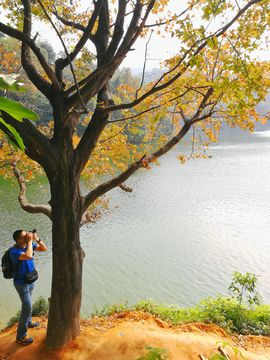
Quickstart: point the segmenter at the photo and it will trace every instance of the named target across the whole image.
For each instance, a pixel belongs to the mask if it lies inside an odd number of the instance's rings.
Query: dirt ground
[[[131,360],[138,359],[148,353],[146,346],[168,350],[169,360],[188,360],[209,359],[213,354],[218,353],[219,341],[228,343],[240,350],[243,355],[249,360],[270,360],[270,337],[227,335],[225,331],[216,325],[196,323],[177,326],[172,326],[150,314],[138,311],[112,315],[106,318],[95,318],[81,323],[81,335],[67,346],[58,351],[48,351],[44,346],[47,322],[46,318],[34,318],[34,321],[40,321],[41,325],[35,329],[29,329],[28,335],[35,339],[34,344],[23,346],[15,342],[17,324],[10,328],[0,332],[0,359],[15,360],[82,360],[86,359],[93,360]],[[239,355],[235,356],[231,348],[225,347],[232,360],[242,359]]]

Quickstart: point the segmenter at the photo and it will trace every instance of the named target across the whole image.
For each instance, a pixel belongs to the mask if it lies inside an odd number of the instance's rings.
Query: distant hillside
[[[164,72],[164,69],[156,68],[154,68],[150,70],[146,70],[144,78],[144,82],[147,83],[154,81],[161,77]],[[136,68],[131,68],[132,75],[142,79],[143,73],[141,67],[140,69]]]

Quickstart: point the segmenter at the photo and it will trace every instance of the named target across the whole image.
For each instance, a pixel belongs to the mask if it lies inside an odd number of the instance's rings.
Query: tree
[[[23,140],[26,154],[18,156],[10,151],[5,153],[5,164],[12,167],[20,186],[20,206],[30,213],[43,213],[52,220],[53,266],[51,301],[46,341],[48,348],[59,348],[80,334],[80,309],[82,290],[82,270],[84,254],[80,244],[79,228],[88,221],[93,221],[89,213],[105,193],[118,186],[125,190],[124,182],[139,169],[146,168],[180,142],[193,125],[195,133],[200,127],[210,140],[214,140],[222,120],[233,126],[252,129],[255,121],[259,119],[253,107],[266,95],[268,86],[267,64],[250,59],[249,53],[260,45],[260,40],[269,22],[269,0],[257,0],[234,2],[214,0],[191,0],[181,14],[172,14],[165,10],[169,0],[125,1],[98,0],[80,15],[77,0],[63,3],[57,0],[45,2],[25,0],[19,1],[5,0],[0,3],[6,10],[13,27],[0,22],[0,31],[21,42],[21,64],[31,83],[49,100],[53,113],[53,128],[48,131],[36,128],[27,118],[20,122],[2,110],[4,122],[15,129]],[[165,63],[167,70],[159,79],[145,86],[140,86],[131,94],[132,88],[124,87],[119,98],[112,98],[108,83],[125,58],[129,56],[139,37],[146,37],[149,31],[160,33],[160,28],[179,39],[180,52]],[[33,15],[54,27],[63,44],[65,55],[57,59],[54,67],[48,64],[31,31]],[[29,204],[26,197],[26,188],[22,167],[27,169],[26,163],[20,164],[27,158],[35,162],[35,168],[46,173],[50,186],[51,198],[48,205],[37,205]],[[125,127],[136,133],[141,128],[148,130],[140,148],[128,144],[123,133]],[[165,114],[171,114],[172,133],[157,138],[157,131]],[[81,174],[88,176],[89,192],[83,196],[80,187]],[[80,118],[86,115],[84,132],[81,138],[75,135]],[[73,76],[73,83],[63,81],[63,71],[69,67]],[[193,14],[201,14],[202,20],[198,28],[193,23]],[[122,112],[121,118],[110,120],[110,114],[118,111]],[[111,176],[102,182],[97,177],[101,172]],[[0,126],[3,132],[12,136],[2,122]],[[32,59],[34,54],[39,63],[39,70]],[[90,42],[94,47],[95,53],[86,46]],[[71,44],[68,48],[64,41],[68,38]],[[129,97],[129,102],[121,101],[125,96]],[[184,162],[184,158],[180,154],[179,159]]]
[[[39,42],[38,45],[42,50],[44,57],[45,55],[46,61],[47,61],[49,65],[53,65],[56,59],[56,55],[54,50],[50,43],[46,42],[48,41],[42,41],[44,42]]]
[[[247,271],[247,273],[243,275],[240,272],[236,271],[233,275],[233,279],[228,289],[230,293],[235,293],[237,299],[239,303],[239,310],[241,309],[241,305],[244,299],[244,295],[246,295],[246,300],[249,306],[256,305],[260,305],[262,297],[261,297],[256,289],[257,281],[259,277],[254,274],[248,273]]]

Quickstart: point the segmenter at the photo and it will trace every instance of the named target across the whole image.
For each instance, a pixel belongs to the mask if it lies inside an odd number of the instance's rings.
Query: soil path
[[[249,360],[270,360],[270,337],[227,335],[225,331],[216,325],[196,323],[177,326],[172,326],[150,314],[139,311],[118,314],[105,318],[95,318],[81,323],[81,335],[67,346],[58,351],[48,351],[44,346],[46,331],[47,320],[42,318],[34,318],[35,322],[40,320],[41,324],[37,329],[30,329],[28,335],[35,339],[34,343],[28,346],[23,346],[15,342],[17,324],[10,328],[0,332],[0,360],[14,360],[97,360],[131,360],[138,359],[148,353],[146,346],[168,350],[169,360],[199,360],[201,355],[208,360],[213,354],[218,353],[219,341],[228,343],[240,350],[243,355]],[[236,357],[230,347],[225,347],[232,360],[240,360],[241,356]]]

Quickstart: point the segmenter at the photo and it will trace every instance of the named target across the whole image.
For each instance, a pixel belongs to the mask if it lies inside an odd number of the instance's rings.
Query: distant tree
[[[121,69],[117,69],[117,70],[112,78],[109,82],[110,87],[113,94],[117,95],[122,96],[121,91],[117,89],[122,85],[125,83],[130,86],[133,90],[133,91],[137,89],[140,85],[140,79],[137,77],[132,75],[132,72],[130,68],[125,67]]]
[[[109,82],[110,90],[112,94],[114,101],[118,101],[124,103],[128,103],[132,101],[132,94],[139,88],[141,84],[141,80],[137,77],[132,75],[132,72],[130,68],[124,68],[122,69],[117,69],[117,70],[112,78]],[[141,143],[141,142],[144,137],[146,133],[146,129],[142,129],[138,130],[134,133],[134,131],[130,131],[130,126],[129,124],[124,127],[123,134],[127,135],[127,140],[131,143],[137,144]],[[122,114],[121,109],[112,113],[110,117],[111,121],[121,118]],[[131,114],[135,115],[136,113],[135,109],[133,109]]]
[[[10,165],[20,185],[20,203],[23,209],[31,213],[43,213],[52,220],[53,264],[52,289],[46,343],[49,348],[59,348],[80,334],[80,310],[82,291],[82,269],[84,254],[80,243],[79,228],[87,222],[92,221],[103,195],[119,185],[123,190],[129,190],[123,183],[139,169],[149,168],[152,163],[169,151],[184,138],[192,126],[195,132],[200,130],[214,142],[222,120],[233,127],[239,126],[250,130],[260,118],[255,109],[256,104],[265,97],[269,83],[269,65],[250,58],[249,54],[261,44],[260,40],[269,24],[269,0],[234,1],[204,0],[190,0],[186,8],[181,2],[182,13],[172,14],[167,10],[168,0],[121,0],[115,1],[97,0],[83,13],[79,15],[79,1],[40,1],[22,0],[17,2],[5,0],[0,3],[8,13],[10,26],[0,22],[0,31],[21,42],[21,64],[30,81],[48,100],[52,109],[52,127],[37,129],[27,118],[20,122],[3,110],[0,114],[7,125],[14,127],[24,142],[25,154],[17,154],[4,146],[1,150],[5,163],[0,164],[10,173]],[[179,39],[179,53],[164,63],[165,73],[157,80],[137,88],[135,92],[127,86],[122,87],[121,96],[113,97],[108,84],[126,56],[133,56],[132,50],[140,36],[145,38],[150,30],[159,34],[161,26],[169,35]],[[33,39],[31,31],[33,15],[58,30],[66,53],[55,61],[55,67],[48,63],[40,48]],[[30,177],[34,176],[32,168],[46,173],[50,186],[51,198],[48,205],[35,205],[28,203],[26,196],[26,184],[21,169]],[[135,134],[142,129],[145,134],[139,147],[129,143],[124,133],[126,127]],[[156,137],[162,120],[165,116],[172,121],[173,133]],[[90,190],[83,196],[80,187],[80,179],[83,174]],[[76,135],[78,122],[87,114],[83,121],[85,128],[81,138]],[[70,68],[72,79],[68,82],[63,77],[63,70]],[[121,117],[115,120],[109,116],[116,111],[121,111]],[[4,123],[0,123],[3,132],[10,133]],[[192,19],[202,17],[199,27]],[[92,44],[95,50],[89,51],[88,43]],[[184,162],[186,158],[179,154],[180,161]],[[29,160],[34,162],[30,170]],[[64,45],[67,38],[70,45]]]
[[[56,60],[56,54],[53,47],[52,48],[51,44],[46,41],[41,41],[43,42],[38,42],[38,46],[40,47],[42,52],[46,59],[46,60],[50,66],[53,66]]]

